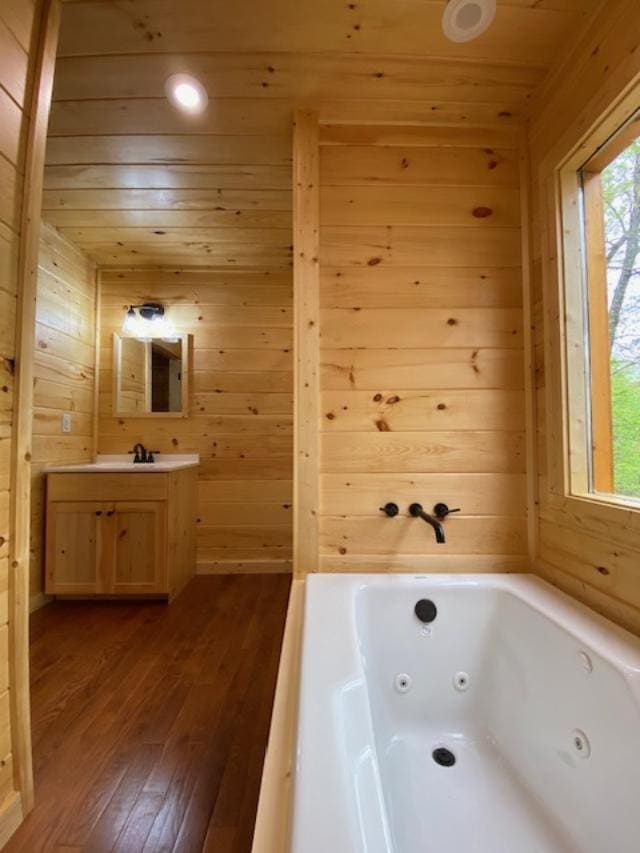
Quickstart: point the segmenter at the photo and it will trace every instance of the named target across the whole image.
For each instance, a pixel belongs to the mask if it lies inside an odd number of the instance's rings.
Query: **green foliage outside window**
[[[637,139],[609,164],[602,174],[605,211],[605,227],[608,277],[607,286],[608,293],[612,394],[612,413],[615,493],[640,498],[640,139]]]

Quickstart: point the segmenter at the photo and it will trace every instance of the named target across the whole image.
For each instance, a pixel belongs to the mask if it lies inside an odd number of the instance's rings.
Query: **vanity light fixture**
[[[496,0],[449,0],[443,13],[442,26],[444,33],[451,41],[460,43],[473,40],[487,30],[493,21],[496,13]]]
[[[167,341],[173,341],[177,338],[175,331],[167,319],[164,306],[159,303],[145,303],[138,305],[129,305],[121,328],[124,335],[148,341],[154,338],[161,338]]]
[[[194,77],[184,73],[176,73],[168,77],[165,84],[165,92],[172,105],[184,112],[194,115],[202,113],[206,109],[208,102],[208,97],[205,87]]]

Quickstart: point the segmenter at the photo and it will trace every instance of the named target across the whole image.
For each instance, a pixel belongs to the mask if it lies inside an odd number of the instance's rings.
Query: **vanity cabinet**
[[[173,598],[195,572],[195,513],[196,468],[187,468],[170,472],[120,473],[49,473],[47,480],[46,572],[45,592],[60,596],[152,596]]]

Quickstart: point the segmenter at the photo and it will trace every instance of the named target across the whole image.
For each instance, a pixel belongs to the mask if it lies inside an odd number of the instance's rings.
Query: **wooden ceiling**
[[[498,0],[498,13],[490,31],[471,43],[456,46],[443,36],[440,23],[445,0],[236,0],[232,3],[209,0],[69,0],[65,3],[49,135],[44,201],[45,217],[103,266],[153,265],[282,268],[291,264],[291,119],[295,107],[318,108],[324,124],[367,123],[383,135],[388,124],[503,127],[506,135],[524,122],[528,102],[572,33],[600,4],[599,0]],[[205,115],[193,119],[176,111],[163,96],[166,76],[177,71],[193,73],[205,84],[211,101]]]

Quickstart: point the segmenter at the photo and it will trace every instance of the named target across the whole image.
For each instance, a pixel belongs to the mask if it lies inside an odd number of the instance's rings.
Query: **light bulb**
[[[138,326],[138,318],[133,307],[129,307],[122,325],[122,332],[127,335],[134,335]]]
[[[208,96],[204,87],[195,77],[182,73],[170,75],[165,84],[165,92],[170,102],[180,110],[193,114],[202,113],[206,107],[208,102]]]
[[[175,339],[176,331],[173,325],[167,317],[166,315],[154,317],[149,323],[150,330],[153,337],[162,339],[168,341]]]
[[[188,108],[193,108],[198,106],[200,102],[200,97],[198,91],[191,85],[187,83],[180,83],[175,89],[175,95],[177,100],[184,106]]]

